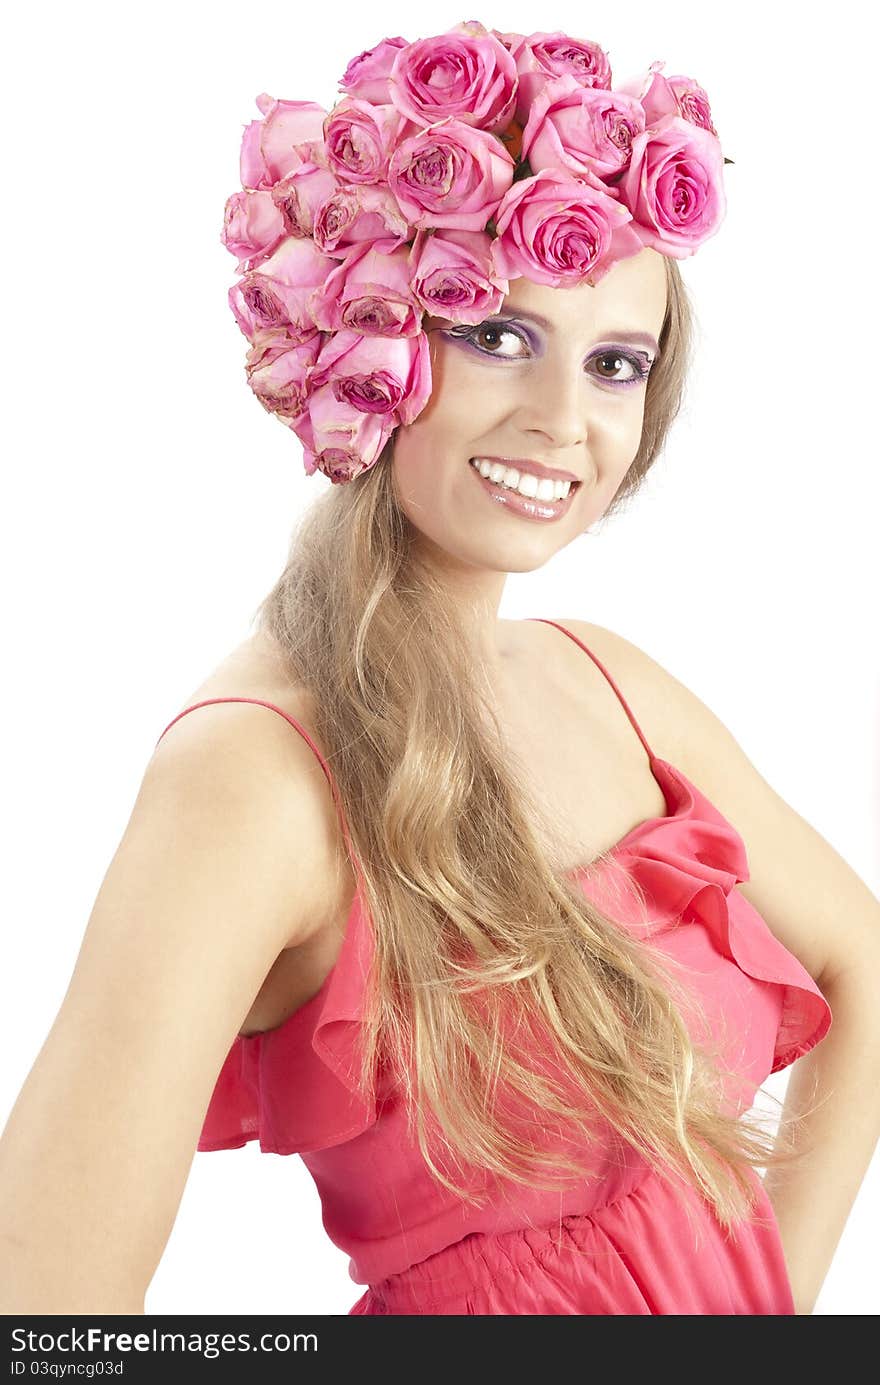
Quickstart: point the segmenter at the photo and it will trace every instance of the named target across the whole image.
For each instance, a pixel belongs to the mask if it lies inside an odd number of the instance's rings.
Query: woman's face
[[[432,392],[428,403],[413,424],[398,428],[393,438],[393,480],[398,501],[414,526],[444,553],[470,566],[504,572],[529,571],[541,566],[604,513],[623,481],[640,445],[647,375],[664,319],[667,293],[663,256],[647,247],[637,255],[620,262],[593,287],[585,283],[564,290],[538,285],[523,277],[512,280],[500,312],[474,327],[463,328],[438,317],[426,317],[432,365]],[[571,474],[579,483],[552,518],[536,518],[517,509],[542,507],[529,480],[530,498],[518,503],[500,482],[502,465],[523,473],[531,462]],[[494,459],[488,485],[471,463],[472,458]]]

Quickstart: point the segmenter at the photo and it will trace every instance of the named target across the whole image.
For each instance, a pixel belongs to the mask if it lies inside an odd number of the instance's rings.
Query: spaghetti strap
[[[184,715],[201,707],[221,703],[250,703],[266,707],[280,715],[297,731],[310,747],[318,761],[328,782],[337,812],[339,822],[350,860],[357,876],[359,889],[362,876],[360,865],[352,844],[342,805],[340,794],[326,759],[310,734],[295,718],[278,705],[263,699],[236,696],[232,697],[206,699],[193,704],[182,711],[169,722],[156,742],[157,746],[168,730]]]
[[[577,635],[559,623],[548,618],[530,617],[529,620],[536,620],[554,626],[564,633],[584,650],[603,674],[617,696],[633,727],[642,742],[652,766],[657,759],[653,752],[634,715],[616,682],[600,660]]]

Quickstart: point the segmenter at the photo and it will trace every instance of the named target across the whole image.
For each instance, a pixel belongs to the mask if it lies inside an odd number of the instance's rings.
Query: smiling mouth
[[[486,459],[469,458],[469,466],[487,483],[506,493],[518,495],[523,498],[554,505],[570,498],[580,485],[580,481],[560,481],[542,477],[528,469],[513,467],[503,468],[497,463],[489,464]],[[519,488],[525,482],[525,489]],[[516,481],[511,483],[515,475]]]
[[[484,476],[472,458],[468,464],[477,481],[491,501],[511,514],[533,522],[545,522],[558,520],[567,513],[571,506],[580,482],[566,483],[554,483],[557,492],[548,498],[546,487],[539,493],[533,495],[525,494],[514,486],[506,485],[500,480],[494,483],[488,475]],[[562,484],[568,486],[567,493],[561,494]],[[533,481],[534,473],[528,473]]]

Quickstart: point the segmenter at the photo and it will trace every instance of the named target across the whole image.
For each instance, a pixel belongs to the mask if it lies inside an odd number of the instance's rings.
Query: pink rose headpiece
[[[293,430],[304,446],[306,474],[322,471],[334,483],[348,482],[375,464],[395,427],[414,421],[430,398],[431,373],[424,314],[471,326],[498,312],[515,276],[554,286],[598,282],[615,263],[649,246],[673,259],[689,256],[718,229],[725,210],[723,157],[705,91],[691,78],[662,76],[663,62],[654,62],[642,77],[613,87],[607,54],[596,43],[556,33],[504,34],[471,20],[440,35],[412,42],[390,37],[350,61],[338,85],[342,96],[329,112],[314,102],[256,97],[262,116],[245,127],[240,156],[241,189],[227,200],[221,241],[237,258],[240,278],[228,293],[231,309],[248,342],[246,378],[261,404]]]

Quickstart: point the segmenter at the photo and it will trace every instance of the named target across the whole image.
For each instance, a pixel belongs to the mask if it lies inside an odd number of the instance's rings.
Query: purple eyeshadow
[[[540,342],[534,337],[525,323],[515,318],[495,319],[489,318],[472,325],[461,324],[445,331],[444,335],[463,342],[470,349],[483,358],[495,358],[508,364],[517,362],[523,358],[502,356],[479,346],[471,338],[481,329],[494,329],[500,332],[508,332],[524,340],[534,354],[540,354]],[[619,356],[630,364],[634,372],[633,376],[626,380],[616,380],[601,376],[596,377],[603,383],[614,388],[643,384],[648,376],[654,361],[648,353],[613,344],[598,347],[590,356],[590,360],[613,356]]]

